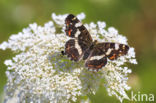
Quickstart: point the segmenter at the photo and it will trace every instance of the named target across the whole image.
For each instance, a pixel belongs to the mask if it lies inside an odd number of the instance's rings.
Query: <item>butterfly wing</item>
[[[124,44],[112,43],[107,42],[105,43],[100,43],[96,44],[92,51],[91,52],[89,56],[86,60],[85,66],[94,71],[97,71],[107,64],[107,58],[111,60],[114,60],[123,55],[126,55],[129,49],[129,46],[128,46]]]
[[[129,46],[124,44],[115,43],[111,43],[107,42],[108,43],[104,43],[104,47],[105,49],[104,50],[106,55],[108,59],[113,60],[114,60],[121,56],[126,55],[129,49]],[[98,44],[101,45],[103,44]]]
[[[68,57],[72,60],[77,61],[79,60],[81,54],[79,50],[81,49],[75,46],[78,45],[76,43],[78,42],[74,40],[76,39],[71,39],[67,41],[65,45],[65,53],[67,56]]]
[[[66,27],[65,31],[67,36],[74,38],[75,39],[70,39],[70,40],[66,42],[65,50],[65,54],[67,54],[67,56],[71,58],[71,60],[77,61],[80,60],[80,59],[83,55],[85,50],[90,47],[90,46],[92,43],[92,39],[88,31],[85,27],[76,17],[77,16],[75,16],[71,14],[69,14],[65,20]]]
[[[88,69],[93,71],[97,71],[107,64],[107,56],[106,58],[105,51],[104,53],[102,48],[103,47],[101,47],[97,45],[98,46],[93,47],[93,49],[91,50],[87,50],[84,55],[84,59],[83,57],[84,61],[86,58],[85,65]]]
[[[104,56],[99,59],[88,59],[85,64],[86,67],[90,70],[95,71],[99,71],[99,69],[100,69],[106,65],[107,63],[107,58]]]
[[[77,24],[81,25],[81,22],[76,18],[77,17],[72,14],[70,14],[66,17],[65,22],[66,27],[65,31],[67,36],[74,38],[76,33],[78,29],[77,27],[78,25]]]

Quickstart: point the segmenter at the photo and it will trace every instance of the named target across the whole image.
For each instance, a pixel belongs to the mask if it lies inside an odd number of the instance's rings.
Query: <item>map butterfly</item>
[[[96,39],[94,42],[90,34],[86,28],[77,18],[77,17],[72,14],[70,14],[66,17],[65,22],[66,27],[65,31],[67,36],[71,37],[71,39],[66,42],[65,47],[65,52],[61,52],[65,55],[71,59],[69,60],[72,60],[76,62],[82,60],[82,59],[85,60],[85,65],[88,69],[93,71],[97,71],[103,67],[107,64],[107,59],[112,60],[114,60],[121,56],[126,55],[129,49],[129,46],[124,44],[115,43],[109,42],[103,42],[99,43]]]

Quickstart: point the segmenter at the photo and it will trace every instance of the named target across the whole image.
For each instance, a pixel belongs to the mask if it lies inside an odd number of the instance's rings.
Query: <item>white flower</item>
[[[36,24],[30,24],[28,28],[24,28],[22,32],[10,36],[9,40],[0,44],[0,49],[5,50],[8,48],[17,54],[11,59],[5,61],[5,64],[8,68],[6,74],[8,78],[7,83],[5,87],[5,103],[8,103],[13,100],[18,103],[18,102],[29,103],[66,103],[72,101],[76,102],[79,97],[84,96],[86,97],[89,92],[95,94],[99,87],[101,83],[101,79],[105,78],[106,81],[103,83],[106,87],[107,91],[110,96],[114,95],[122,102],[123,98],[128,99],[128,97],[125,91],[131,88],[127,85],[128,75],[132,71],[126,67],[122,67],[125,62],[129,62],[135,64],[137,63],[135,57],[134,48],[131,47],[127,55],[121,57],[116,60],[112,61],[108,61],[107,65],[101,69],[101,71],[94,73],[89,71],[84,67],[84,63],[81,61],[77,63],[71,61],[66,57],[61,55],[61,51],[65,49],[64,48],[65,42],[70,38],[65,35],[64,30],[65,28],[64,21],[67,14],[63,15],[57,15],[53,13],[52,17],[54,21],[50,21],[43,26],[43,27]],[[89,31],[94,40],[98,40],[100,42],[112,42],[128,44],[127,42],[127,38],[119,34],[117,30],[113,27],[109,27],[107,31],[105,28],[107,23],[99,21],[96,23],[84,24]],[[81,20],[85,18],[85,14],[83,13],[76,16]],[[62,28],[62,31],[57,31],[56,27]],[[84,102],[90,101],[88,97]]]

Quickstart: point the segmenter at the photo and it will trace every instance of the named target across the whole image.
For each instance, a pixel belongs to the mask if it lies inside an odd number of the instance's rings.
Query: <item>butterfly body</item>
[[[107,59],[114,60],[118,58],[119,56],[126,55],[129,49],[129,46],[124,44],[115,43],[109,42],[103,42],[101,43],[96,40],[94,42],[90,34],[86,28],[85,27],[74,15],[70,14],[69,14],[66,19],[65,21],[66,27],[65,31],[67,36],[71,37],[71,39],[66,42],[65,47],[65,55],[71,59],[72,60],[76,62],[82,60],[82,59],[85,60],[85,66],[89,69],[93,71],[97,71],[103,67],[107,64]]]

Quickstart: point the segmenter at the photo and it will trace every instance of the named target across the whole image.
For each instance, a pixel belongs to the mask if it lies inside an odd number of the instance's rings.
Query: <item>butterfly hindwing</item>
[[[99,46],[94,45],[96,46],[92,47],[91,46],[91,51],[89,48],[84,54],[84,59],[83,57],[84,61],[86,59],[85,65],[87,68],[92,70],[93,71],[97,71],[103,67],[107,64],[107,58],[105,54],[105,52],[103,52],[102,48]]]
[[[78,43],[80,46],[83,52],[89,48],[93,41],[91,37],[91,36],[88,31],[85,27],[86,26],[81,25],[83,26],[78,27],[78,29],[80,32],[80,34],[77,39],[78,39]]]
[[[86,68],[87,66],[89,70],[91,69],[93,71],[97,71],[107,64],[107,59],[108,58],[104,57],[98,60],[97,59],[91,60],[87,60],[85,64]]]
[[[79,60],[80,56],[79,50],[76,48],[76,43],[75,39],[71,39],[67,41],[65,45],[65,53],[67,56],[68,57],[72,60],[77,61]]]

